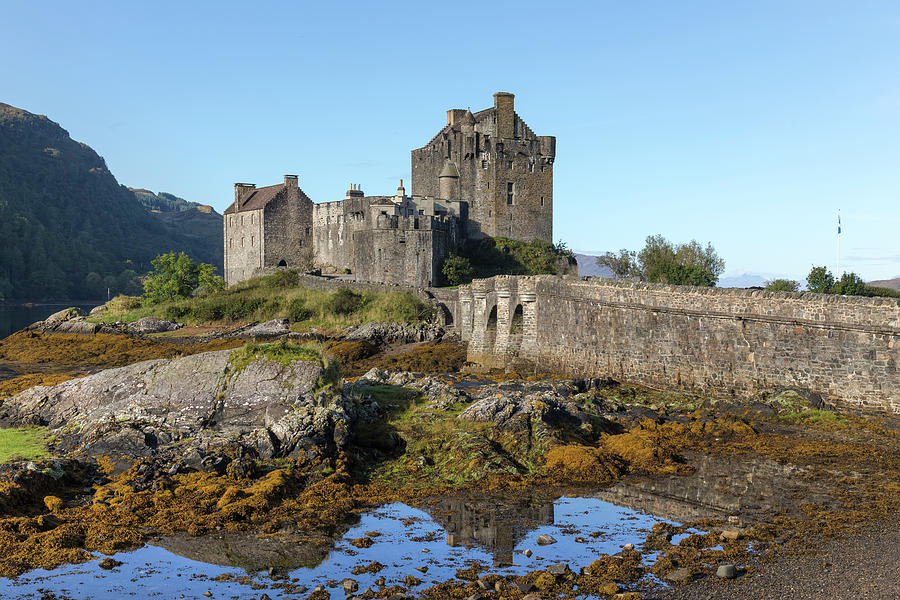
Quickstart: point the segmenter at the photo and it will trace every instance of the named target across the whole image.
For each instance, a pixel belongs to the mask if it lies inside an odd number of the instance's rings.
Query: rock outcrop
[[[295,360],[286,364],[262,356],[238,367],[230,360],[232,350],[198,354],[171,360],[151,360],[101,372],[51,387],[41,386],[29,389],[8,400],[2,408],[12,422],[42,424],[60,433],[73,449],[83,449],[92,454],[107,453],[138,457],[160,452],[179,441],[181,451],[186,447],[212,448],[237,442],[250,452],[265,458],[288,455],[315,447],[317,452],[332,451],[346,444],[348,427],[356,416],[355,407],[329,386],[334,376],[322,365],[312,361]]]

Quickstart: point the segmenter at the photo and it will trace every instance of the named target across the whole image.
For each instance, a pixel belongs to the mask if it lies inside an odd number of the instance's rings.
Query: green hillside
[[[206,240],[191,229],[192,213],[200,214],[196,207],[184,211],[186,218],[163,218],[147,209],[131,190],[119,184],[96,152],[85,144],[72,140],[64,129],[46,117],[0,103],[0,240],[0,299],[38,300],[72,298],[92,299],[105,297],[109,287],[112,293],[135,293],[141,290],[136,276],[149,270],[151,259],[165,251],[185,251],[199,261],[221,264],[221,217],[213,212],[199,217],[208,232],[213,230],[207,223],[218,217],[218,239]]]

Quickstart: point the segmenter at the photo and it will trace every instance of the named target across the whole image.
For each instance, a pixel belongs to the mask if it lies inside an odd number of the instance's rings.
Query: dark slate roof
[[[278,184],[274,185],[255,189],[242,202],[240,206],[236,207],[234,202],[225,212],[225,214],[231,214],[240,211],[262,209],[280,193],[284,190],[284,184]]]

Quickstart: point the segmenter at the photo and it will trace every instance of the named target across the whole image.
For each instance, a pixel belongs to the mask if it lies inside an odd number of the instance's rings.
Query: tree
[[[444,260],[441,270],[443,276],[449,285],[459,285],[470,281],[474,272],[470,261],[468,258],[452,254]]]
[[[720,258],[710,242],[704,248],[695,239],[686,244],[673,245],[661,235],[647,236],[644,248],[637,252],[622,249],[616,254],[609,252],[598,258],[598,264],[609,267],[617,277],[649,282],[713,287],[724,269],[724,260]]]
[[[788,279],[774,279],[766,283],[765,289],[772,291],[782,291],[795,292],[799,291],[799,284],[797,281]]]
[[[145,299],[151,304],[188,298],[197,291],[201,293],[208,293],[224,287],[224,282],[215,273],[216,267],[205,263],[197,264],[184,252],[170,252],[156,257],[152,262],[154,270],[146,275],[143,283]]]
[[[831,293],[837,294],[857,296],[867,296],[874,295],[869,286],[854,272],[843,273],[840,280],[833,284]]]
[[[596,262],[600,266],[604,266],[610,269],[613,273],[616,279],[639,279],[640,270],[637,263],[636,256],[636,252],[622,248],[617,255],[612,252],[608,252],[597,258]]]
[[[819,267],[813,267],[806,279],[807,283],[807,287],[810,292],[827,294],[832,292],[832,288],[835,281],[833,276],[829,270],[824,265]]]

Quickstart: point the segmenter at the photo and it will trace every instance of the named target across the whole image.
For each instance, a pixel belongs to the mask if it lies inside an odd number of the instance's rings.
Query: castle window
[[[482,168],[485,169],[487,168],[487,160],[482,160],[481,163]]]
[[[507,205],[514,205],[514,183],[507,183]]]
[[[447,158],[450,158],[451,156],[451,142],[449,139],[447,142]]]
[[[241,239],[241,246],[243,249],[244,245],[245,239],[243,236]]]
[[[305,230],[305,235],[308,236],[310,235],[310,227],[306,227]]]
[[[241,215],[241,224],[243,227],[244,223],[244,217],[245,216]]]
[[[251,213],[250,217],[250,224],[252,225],[254,222],[254,217],[253,213]]]
[[[529,172],[533,173],[534,171],[534,163],[533,159],[529,161],[528,168]]]
[[[544,199],[542,195],[540,198],[540,206],[543,207],[544,205]]]
[[[514,118],[514,138],[518,138],[519,134],[518,119]]]
[[[255,236],[251,236],[251,247],[255,246],[254,245]]]
[[[508,169],[513,169],[513,161],[508,161]]]

